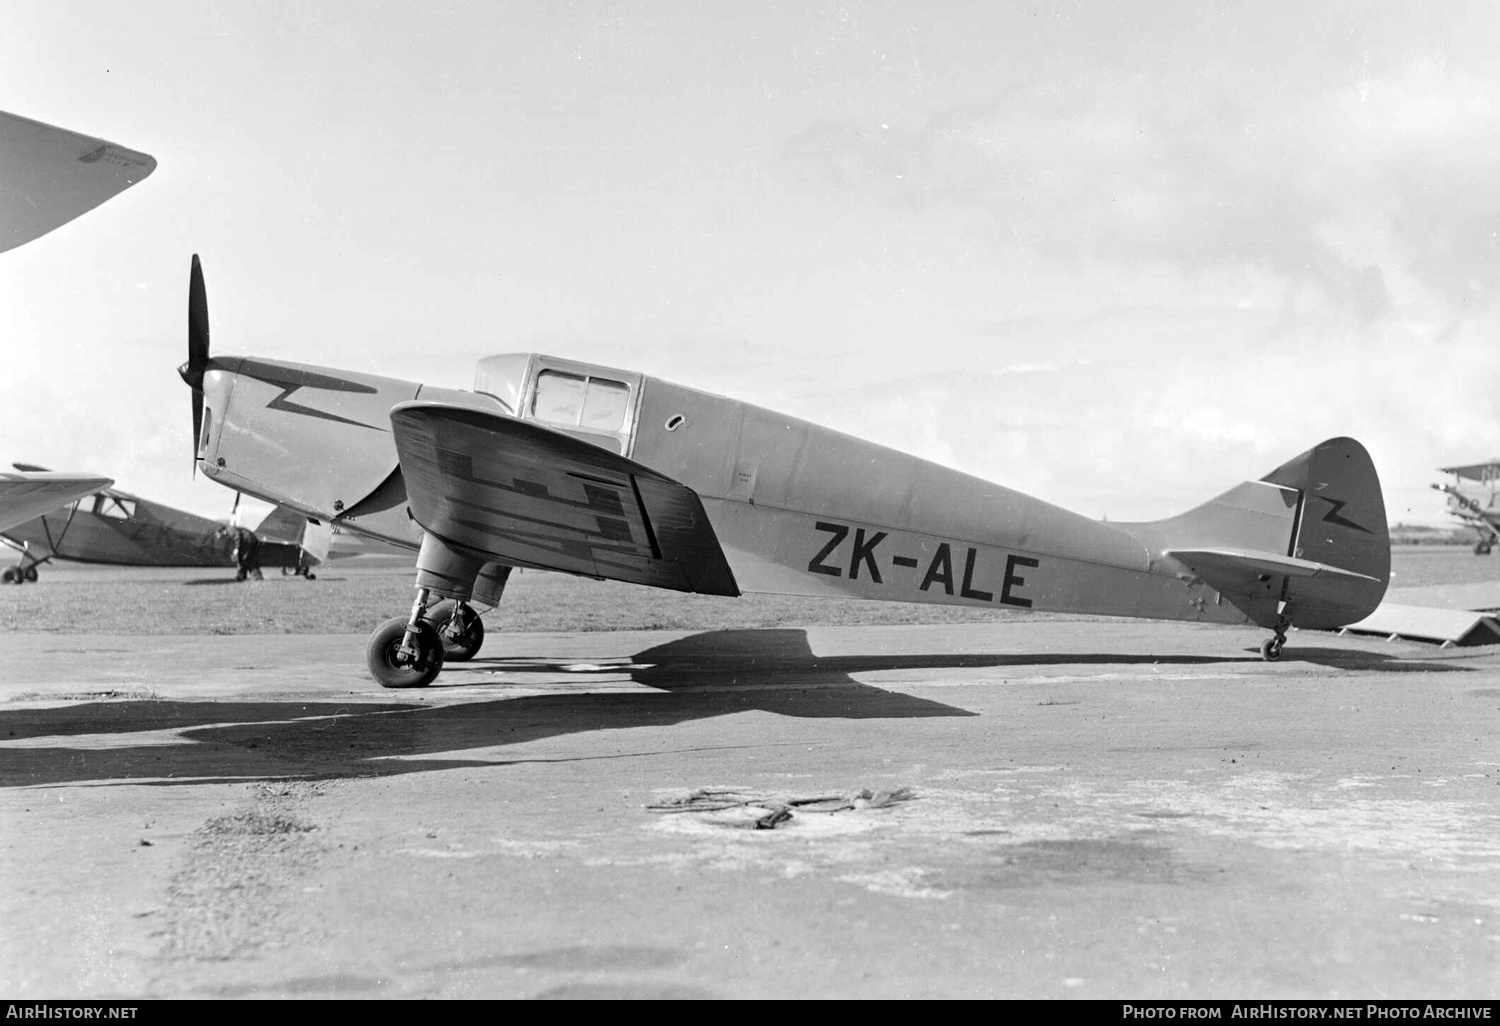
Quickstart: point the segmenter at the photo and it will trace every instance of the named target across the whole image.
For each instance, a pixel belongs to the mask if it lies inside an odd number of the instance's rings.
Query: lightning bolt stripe
[[[1340,516],[1340,510],[1347,504],[1346,500],[1333,499],[1326,496],[1316,496],[1330,504],[1331,509],[1321,518],[1323,522],[1337,525],[1365,533],[1371,533],[1368,529]]]
[[[300,384],[290,384],[267,404],[266,408],[337,422],[379,431],[389,430],[288,401],[289,397],[304,386]]]

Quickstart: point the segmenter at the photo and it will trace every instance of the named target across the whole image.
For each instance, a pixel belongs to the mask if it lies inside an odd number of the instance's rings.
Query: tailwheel
[[[370,637],[366,650],[367,666],[375,680],[384,688],[415,688],[428,686],[439,673],[444,661],[443,645],[434,626],[425,619],[418,619],[411,629],[410,648],[403,648],[409,624],[408,617],[396,617],[381,624]]]
[[[423,620],[434,627],[442,643],[445,661],[457,662],[470,660],[481,648],[484,638],[484,625],[480,616],[468,603],[445,599],[431,606],[423,616]]]
[[[1260,647],[1260,653],[1265,661],[1276,661],[1280,659],[1285,641],[1285,635],[1277,634],[1265,640]]]

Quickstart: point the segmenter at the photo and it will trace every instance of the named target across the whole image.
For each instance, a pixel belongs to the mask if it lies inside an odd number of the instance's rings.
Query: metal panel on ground
[[[1439,642],[1446,646],[1474,646],[1500,643],[1500,622],[1493,616],[1478,612],[1385,602],[1366,618],[1342,629],[1340,633],[1374,634],[1390,638]]]

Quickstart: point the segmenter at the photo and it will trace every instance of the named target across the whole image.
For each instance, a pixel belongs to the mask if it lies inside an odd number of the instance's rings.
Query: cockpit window
[[[136,509],[135,500],[116,497],[105,493],[99,493],[95,498],[93,512],[97,515],[119,520],[128,520],[135,516]]]
[[[545,370],[538,374],[532,412],[539,419],[558,424],[577,425],[582,407],[587,378],[549,370]]]
[[[533,414],[537,419],[560,425],[580,427],[599,432],[618,432],[623,429],[628,411],[630,391],[628,385],[614,380],[570,374],[552,370],[543,370],[538,374],[532,408]]]
[[[629,389],[625,384],[607,379],[590,378],[582,412],[581,426],[590,429],[612,432],[618,432],[623,428],[628,407]]]

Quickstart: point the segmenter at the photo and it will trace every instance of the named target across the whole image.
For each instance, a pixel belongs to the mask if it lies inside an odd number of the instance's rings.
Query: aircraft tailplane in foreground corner
[[[201,267],[194,257],[189,308],[200,312],[181,374],[193,390],[196,461],[213,480],[334,525],[419,550],[413,611],[379,626],[366,649],[370,671],[386,687],[424,686],[448,660],[470,657],[482,642],[482,622],[472,606],[498,603],[512,567],[528,567],[715,595],[761,592],[1089,613],[1263,626],[1273,631],[1261,653],[1278,659],[1289,627],[1335,628],[1364,618],[1379,604],[1389,577],[1389,539],[1379,483],[1368,453],[1353,439],[1334,438],[1178,517],[1140,525],[1098,522],[993,483],[769,410],[636,373],[535,354],[513,354],[480,360],[474,392],[446,389],[386,377],[247,357],[210,357]]]
[[[98,206],[149,176],[157,165],[154,157],[101,139],[0,111],[0,253],[34,240]]]

